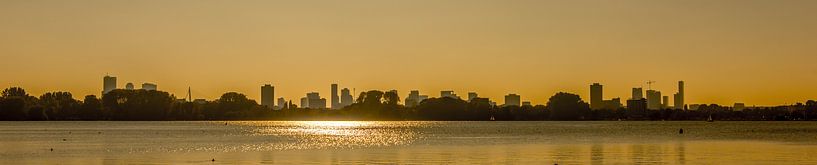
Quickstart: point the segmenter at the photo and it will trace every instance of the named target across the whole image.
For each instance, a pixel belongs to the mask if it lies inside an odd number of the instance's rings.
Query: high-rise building
[[[505,102],[504,106],[520,106],[520,103],[521,99],[520,95],[514,94],[509,94],[505,96]]]
[[[662,109],[661,108],[661,95],[660,91],[652,90],[647,90],[646,95],[647,93],[647,109],[654,110]]]
[[[663,100],[662,104],[661,109],[664,109],[669,108],[669,96],[662,96]]]
[[[308,108],[309,106],[309,99],[306,97],[302,97],[300,101],[300,107],[303,108]]]
[[[262,106],[266,106],[268,108],[274,108],[275,104],[274,103],[275,99],[274,94],[274,87],[270,84],[265,84],[265,85],[261,87],[261,104]]]
[[[591,109],[601,109],[603,106],[603,87],[602,85],[598,83],[593,83],[595,84],[590,85],[590,105]]]
[[[684,100],[684,81],[679,81],[678,84],[678,91],[675,95],[674,93],[674,109],[684,109],[685,105]]]
[[[413,107],[419,105],[420,99],[419,91],[415,90],[412,90],[407,97],[406,96],[405,103],[406,107]]]
[[[524,101],[523,103],[522,101],[522,106],[532,106],[532,103],[529,101]]]
[[[130,90],[134,90],[135,88],[133,83],[128,83],[125,85],[125,89]]]
[[[351,94],[349,89],[347,88],[343,88],[341,91],[341,103],[339,103],[343,106],[341,107],[345,107],[353,104],[354,102],[353,96]]]
[[[307,107],[311,109],[325,109],[326,107],[326,99],[320,97],[318,92],[311,92],[311,93],[307,93]]]
[[[103,91],[102,93],[103,95],[117,88],[117,83],[116,85],[117,78],[112,76],[108,76],[106,75],[103,79]]]
[[[479,95],[475,92],[469,92],[468,95],[468,100],[469,102],[475,98],[479,97],[477,96]]]
[[[152,91],[156,91],[157,89],[157,85],[152,83],[143,83],[142,85],[142,89],[145,90]]]
[[[278,98],[277,101],[277,105],[276,109],[282,109],[286,107],[285,105],[287,104],[286,100],[282,97],[280,98]]]
[[[331,109],[339,109],[341,108],[340,99],[338,95],[338,85],[336,84],[331,84],[331,99],[330,97],[331,101]]]
[[[642,88],[633,88],[632,91],[632,98],[630,99],[635,100],[639,100],[644,98],[643,96],[643,92]]]

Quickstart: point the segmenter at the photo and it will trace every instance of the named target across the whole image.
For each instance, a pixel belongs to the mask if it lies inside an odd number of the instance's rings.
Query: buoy
[[[681,128],[679,131],[679,134],[683,134],[684,132],[685,131]]]
[[[64,141],[66,141],[66,139],[61,139]]]
[[[53,148],[51,148],[50,151],[53,151]]]
[[[214,159],[210,160],[214,162],[216,160]]]

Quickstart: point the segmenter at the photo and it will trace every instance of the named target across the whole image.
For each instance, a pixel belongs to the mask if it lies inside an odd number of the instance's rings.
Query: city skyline
[[[0,20],[6,22],[0,32],[0,55],[6,63],[0,65],[1,87],[21,86],[36,95],[55,90],[65,90],[79,95],[100,94],[98,78],[106,73],[119,76],[118,85],[131,81],[138,87],[143,82],[160,84],[162,90],[179,94],[191,87],[193,95],[212,100],[227,91],[237,91],[259,100],[258,84],[271,83],[279,87],[278,96],[295,98],[312,91],[329,94],[326,84],[338,83],[360,91],[374,89],[408,91],[415,89],[427,94],[449,89],[462,94],[476,90],[481,96],[498,100],[508,93],[517,93],[533,103],[543,103],[550,94],[561,91],[575,93],[588,99],[587,84],[598,82],[607,85],[606,95],[625,98],[633,87],[646,87],[645,81],[656,81],[654,88],[665,92],[672,101],[676,80],[688,81],[685,103],[714,103],[728,105],[739,102],[755,105],[781,105],[814,98],[817,91],[817,66],[810,64],[816,60],[817,28],[815,1],[788,1],[784,3],[765,1],[661,1],[647,2],[625,1],[523,1],[505,4],[489,0],[475,0],[466,5],[452,1],[423,2],[407,1],[367,1],[363,4],[334,2],[315,6],[308,2],[280,1],[229,3],[217,1],[197,1],[195,6],[188,5],[189,1],[89,1],[69,3],[46,1],[0,1]],[[793,76],[782,80],[781,75]]]
[[[633,87],[630,94],[625,96],[604,96],[603,84],[597,82],[591,83],[586,93],[576,93],[590,105],[591,109],[614,108],[626,107],[627,100],[640,99],[646,99],[647,109],[662,109],[666,108],[675,109],[684,109],[691,105],[699,105],[716,104],[726,106],[736,105],[762,107],[780,105],[761,105],[743,102],[735,102],[723,104],[717,103],[695,103],[689,104],[686,102],[684,81],[678,81],[676,87],[677,91],[671,95],[662,94],[660,90],[651,88],[657,82],[653,81],[647,81],[648,89],[645,94],[642,87]],[[280,104],[275,104],[285,98],[285,101],[296,101],[300,98],[300,104],[294,104],[301,106],[309,100],[322,100],[320,108],[337,109],[350,105],[357,96],[350,92],[348,88],[344,87],[341,93],[338,92],[338,83],[332,83],[327,93],[331,93],[329,97],[324,97],[318,96],[320,90],[306,90],[307,97],[297,97],[293,98],[283,97],[276,97],[275,86],[267,83],[262,85],[257,96],[253,96],[239,91],[224,91],[227,92],[235,92],[246,94],[248,98],[255,100],[261,105],[274,109],[279,108]],[[488,99],[494,103],[499,100],[506,102],[500,105],[505,105],[510,95],[513,99],[513,105],[519,106],[523,103],[527,103],[531,105],[544,105],[546,101],[540,103],[531,101],[537,99],[526,98],[515,93],[506,93],[500,98],[483,97],[479,92],[469,90],[467,99],[458,95],[456,91],[447,89],[439,91],[440,95],[434,98],[449,97],[468,101],[478,96]],[[129,82],[120,87],[117,81],[118,77],[111,75],[107,75],[103,77],[102,94],[114,89],[128,89],[133,90],[133,84]],[[399,97],[406,99],[417,99],[415,104],[424,99],[429,98],[433,98],[423,94],[423,99],[411,97],[420,97],[416,94],[422,90],[412,89],[402,93],[397,90],[392,90],[404,95]],[[155,83],[143,83],[140,89],[151,90],[157,90]],[[203,98],[196,96],[191,96],[191,99],[204,100],[216,100],[217,98]],[[166,91],[176,95],[181,99],[186,99],[187,95],[177,95],[177,93]],[[401,100],[400,104],[407,105],[408,100]],[[188,87],[187,94],[192,94],[192,89]],[[386,89],[368,89],[360,92],[371,90],[380,90],[384,91]],[[73,95],[78,99],[86,95]],[[306,99],[311,95],[313,99]],[[672,95],[672,102],[668,101]],[[677,108],[680,104],[683,108]],[[621,98],[625,98],[623,102]],[[102,95],[95,95],[99,97]]]

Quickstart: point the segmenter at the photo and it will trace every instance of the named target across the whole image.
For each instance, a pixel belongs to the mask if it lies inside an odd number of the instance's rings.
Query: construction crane
[[[648,86],[648,90],[651,90],[651,85],[655,83],[657,81],[652,81],[650,80],[646,82]]]

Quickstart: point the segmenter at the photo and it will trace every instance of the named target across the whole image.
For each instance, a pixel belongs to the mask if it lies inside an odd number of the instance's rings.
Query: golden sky
[[[212,99],[227,91],[238,91],[258,100],[261,84],[272,83],[276,88],[276,97],[297,99],[312,91],[321,92],[322,97],[329,98],[329,84],[334,83],[360,91],[374,89],[397,89],[403,99],[412,88],[436,98],[441,90],[453,90],[463,97],[472,90],[501,104],[506,93],[516,93],[536,104],[544,104],[548,97],[559,91],[578,93],[587,101],[590,83],[597,82],[605,85],[605,100],[614,97],[629,98],[631,87],[644,86],[647,79],[658,82],[652,87],[671,97],[678,79],[686,81],[686,103],[715,103],[729,105],[735,102],[744,102],[748,105],[768,105],[789,104],[817,98],[817,0],[569,0],[561,1],[530,0],[140,0],[1,0],[0,8],[0,87],[21,86],[36,95],[59,90],[72,92],[78,98],[90,94],[99,94],[102,89],[102,77],[107,73],[120,78],[118,84],[152,82],[160,88],[184,98],[188,86],[193,88],[194,97]]]

